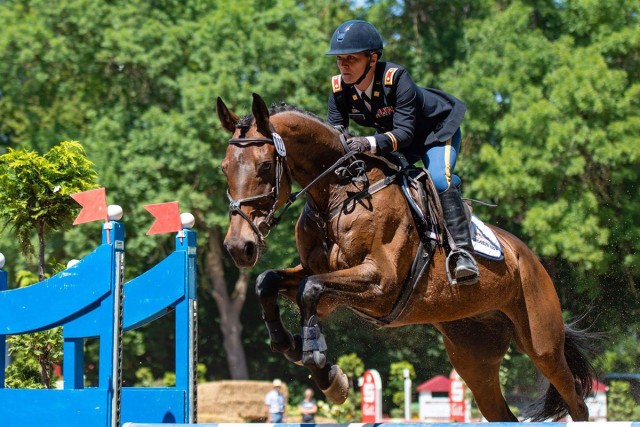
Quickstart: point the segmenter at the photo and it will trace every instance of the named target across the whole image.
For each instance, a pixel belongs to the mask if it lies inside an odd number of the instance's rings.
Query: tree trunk
[[[235,284],[233,292],[229,295],[223,267],[222,235],[220,227],[215,226],[210,232],[208,244],[209,248],[206,258],[206,272],[211,285],[210,291],[217,305],[220,315],[223,344],[226,354],[229,371],[232,379],[238,380],[249,378],[245,354],[242,342],[242,325],[240,321],[240,316],[246,297],[250,275],[250,269],[241,269],[239,277]]]
[[[44,231],[45,225],[44,221],[39,220],[37,224],[37,228],[39,244],[39,256],[38,279],[39,281],[43,281],[45,278],[45,235]]]

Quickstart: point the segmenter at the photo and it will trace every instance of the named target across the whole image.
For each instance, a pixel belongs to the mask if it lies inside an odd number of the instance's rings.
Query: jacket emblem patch
[[[393,79],[395,74],[398,70],[398,68],[390,68],[385,72],[384,84],[388,86],[393,84]]]
[[[333,93],[339,92],[342,90],[341,83],[341,76],[339,75],[337,75],[332,77],[332,83]]]

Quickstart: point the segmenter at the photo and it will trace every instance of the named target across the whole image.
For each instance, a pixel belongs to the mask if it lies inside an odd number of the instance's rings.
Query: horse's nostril
[[[250,259],[254,257],[253,256],[255,251],[255,244],[252,242],[247,242],[245,246],[245,253],[246,257]]]

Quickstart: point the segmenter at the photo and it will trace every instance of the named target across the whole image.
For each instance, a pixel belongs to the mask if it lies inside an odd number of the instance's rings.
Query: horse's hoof
[[[348,379],[339,366],[334,364],[330,367],[329,378],[330,384],[328,388],[322,390],[326,397],[334,404],[341,404],[345,402],[348,396],[349,388],[349,384]]]

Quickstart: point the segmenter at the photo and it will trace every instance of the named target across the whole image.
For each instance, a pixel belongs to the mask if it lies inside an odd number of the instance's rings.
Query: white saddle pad
[[[504,257],[501,245],[497,237],[493,231],[480,220],[477,216],[472,214],[470,226],[472,241],[475,253],[481,255],[486,258],[497,261],[502,261]]]
[[[491,260],[498,261],[502,261],[504,257],[501,245],[495,233],[479,219],[476,215],[472,214],[471,217],[470,228],[470,232],[475,253]],[[431,239],[436,239],[436,235],[432,230],[428,234]]]

